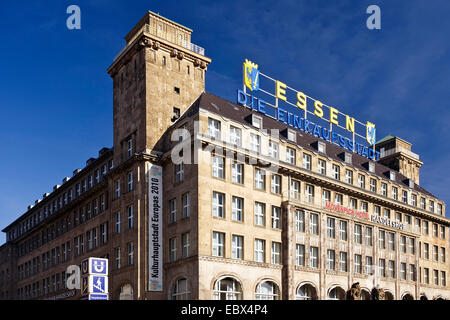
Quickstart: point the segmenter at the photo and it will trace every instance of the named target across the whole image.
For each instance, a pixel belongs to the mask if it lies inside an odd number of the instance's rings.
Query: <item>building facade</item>
[[[381,156],[377,163],[303,132],[292,130],[281,123],[246,107],[205,92],[205,74],[210,61],[203,49],[191,43],[192,30],[149,11],[125,37],[126,45],[107,70],[113,81],[114,146],[100,150],[97,158],[89,158],[84,169],[78,169],[47,193],[15,221],[4,229],[8,240],[0,248],[0,299],[80,299],[80,289],[66,289],[67,266],[80,264],[86,257],[105,257],[109,259],[109,299],[344,299],[353,284],[360,283],[362,299],[371,299],[373,288],[383,288],[386,299],[449,299],[449,219],[445,218],[445,203],[419,186],[419,170],[422,163],[406,141],[390,135],[375,145]],[[149,171],[152,164],[162,167],[162,288],[156,292],[149,286],[154,258],[149,246],[152,240],[149,212],[152,202]]]

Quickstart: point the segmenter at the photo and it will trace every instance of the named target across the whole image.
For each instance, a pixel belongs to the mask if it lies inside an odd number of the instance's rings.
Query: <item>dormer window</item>
[[[256,115],[252,115],[252,125],[259,129],[262,129],[262,121],[263,123],[262,117],[260,117]]]
[[[346,152],[345,155],[345,162],[351,164],[352,162],[352,156],[351,154]]]
[[[391,171],[389,172],[390,180],[395,181],[395,172]]]
[[[375,171],[375,164],[373,162],[369,162],[369,172],[370,172],[374,173]]]
[[[291,142],[296,142],[296,132],[294,130],[288,129],[287,132],[287,136],[288,140],[293,141]]]
[[[323,142],[319,141],[318,144],[318,151],[322,153],[326,153],[326,144]]]

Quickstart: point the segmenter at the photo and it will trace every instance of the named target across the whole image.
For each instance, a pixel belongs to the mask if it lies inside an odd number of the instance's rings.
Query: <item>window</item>
[[[365,274],[368,275],[372,275],[374,270],[373,269],[373,260],[371,256],[366,256],[365,259]]]
[[[312,185],[306,184],[305,187],[306,202],[310,202],[310,203],[314,202],[314,186]]]
[[[429,208],[430,212],[434,213],[435,211],[434,201],[431,201],[430,199],[429,204]]]
[[[281,264],[281,243],[277,242],[272,242],[272,246],[271,261],[272,264]]]
[[[442,204],[438,204],[437,207],[437,214],[439,215],[443,215],[443,209],[442,211],[443,207]]]
[[[224,163],[225,161],[223,157],[215,156],[213,156],[212,159],[212,176],[218,178],[224,179],[225,178],[224,167]]]
[[[271,140],[269,142],[269,156],[274,159],[278,159],[279,151],[279,144]]]
[[[347,221],[341,220],[339,222],[339,239],[342,241],[347,241]]]
[[[257,239],[255,239],[254,248],[254,256],[255,262],[265,262],[265,240]]]
[[[257,152],[255,153],[260,153],[261,149],[261,147],[260,140],[261,140],[260,136],[252,133],[250,135],[250,151]]]
[[[408,202],[408,192],[406,190],[402,190],[402,202],[407,204]]]
[[[296,132],[293,130],[288,129],[287,132],[287,139],[294,142],[297,142],[296,136]]]
[[[428,243],[424,243],[424,257],[425,259],[429,259],[429,245]]]
[[[387,196],[387,184],[385,183],[381,183],[381,195],[386,196]]]
[[[321,159],[318,159],[318,173],[323,174],[321,175],[326,175],[326,161]]]
[[[437,270],[433,270],[433,281],[436,286],[440,285],[439,284],[439,271]]]
[[[350,198],[349,200],[350,208],[355,209],[357,209],[357,199],[353,198]]]
[[[379,275],[382,277],[386,277],[386,270],[385,259],[379,259]]]
[[[290,197],[295,199],[299,199],[300,197],[300,181],[299,181],[292,179],[291,178],[290,187]]]
[[[424,283],[429,284],[429,270],[428,268],[424,268]]]
[[[129,172],[127,176],[128,178],[128,191],[132,191],[134,188],[134,179],[133,172]]]
[[[322,203],[324,204],[331,201],[331,192],[328,190],[323,189],[322,192]]]
[[[162,58],[162,65],[165,66],[166,66],[166,58],[164,55]]]
[[[384,211],[384,217],[390,219],[390,210],[385,208],[384,207],[383,213]]]
[[[271,191],[272,193],[281,194],[281,176],[276,174],[272,174],[271,179]]]
[[[440,226],[440,237],[441,239],[445,239],[445,228],[444,226]]]
[[[427,235],[429,234],[429,225],[428,221],[423,221],[423,233]]]
[[[441,285],[445,287],[446,285],[446,273],[445,271],[441,271]]]
[[[362,274],[362,256],[358,254],[355,254],[354,259],[354,272],[358,274]]]
[[[368,212],[368,202],[362,201],[361,202],[361,211],[366,212]]]
[[[176,237],[174,237],[169,239],[169,262],[174,262],[177,258],[177,246]]]
[[[213,239],[212,254],[213,256],[222,257],[224,256],[224,242],[225,234],[223,233],[217,232],[213,232]]]
[[[388,265],[388,277],[391,278],[395,278],[395,261],[389,260]]]
[[[318,235],[319,233],[319,227],[318,222],[319,224],[319,218],[318,214],[312,213],[310,213],[310,234],[314,235]]]
[[[330,238],[334,239],[335,237],[335,219],[333,218],[328,217],[327,220],[327,237]]]
[[[169,223],[173,223],[176,222],[176,210],[177,212],[176,203],[176,199],[173,199],[169,201],[169,210],[170,208],[169,217]]]
[[[176,164],[174,165],[174,169],[175,183],[178,183],[183,181],[184,179],[184,163],[179,163],[181,164]]]
[[[296,265],[299,266],[305,266],[305,246],[300,244],[296,244]]]
[[[186,278],[182,278],[177,280],[171,290],[171,295],[170,293],[171,300],[188,300],[190,297],[190,293],[188,289],[188,285],[187,280]]]
[[[241,129],[235,128],[237,127],[230,126],[229,137],[230,140],[229,140],[231,144],[238,146],[241,146]]]
[[[272,206],[272,228],[275,229],[280,229],[281,227],[280,221],[281,215],[281,209],[280,207]]]
[[[115,197],[116,199],[120,197],[120,180],[117,180],[115,183]]]
[[[347,252],[340,252],[339,261],[339,271],[342,272],[347,272]]]
[[[243,238],[242,236],[234,235],[232,237],[232,258],[235,259],[243,259]]]
[[[244,199],[242,198],[233,196],[232,199],[232,220],[237,221],[243,221],[243,205]]]
[[[353,184],[353,171],[346,169],[345,174],[345,182],[349,184]]]
[[[341,194],[336,193],[335,196],[335,204],[343,205],[343,195]]]
[[[272,281],[264,281],[260,283],[259,283],[256,289],[255,298],[257,300],[279,300],[280,298],[280,292],[278,286]]]
[[[208,120],[208,135],[212,138],[218,140],[220,140],[221,136],[221,122],[214,119],[210,118]]]
[[[130,206],[126,209],[128,209],[128,228],[130,229],[134,228],[134,206]]]
[[[119,211],[117,214],[116,212],[116,233],[119,234],[120,234],[121,230],[121,215]]]
[[[395,251],[395,234],[391,232],[388,232],[388,249],[392,251]]]
[[[120,247],[116,247],[118,248],[115,248],[115,267],[116,269],[120,269],[121,265],[121,262]]]
[[[411,196],[411,204],[416,207],[417,207],[417,195],[413,194]]]
[[[221,193],[215,192],[213,192],[213,198],[212,209],[213,217],[223,218],[225,217],[224,212],[224,201],[225,195]]]
[[[326,151],[326,144],[324,142],[318,141],[318,151],[322,153],[325,153]]]
[[[434,237],[438,237],[438,225],[434,223],[433,226],[433,235]]]
[[[258,116],[257,116],[253,114],[252,117],[252,125],[259,129],[262,129],[262,117]]]
[[[299,232],[305,232],[305,212],[300,210],[296,210],[296,231]]]
[[[377,183],[376,179],[371,178],[370,181],[370,191],[376,193],[377,191]]]
[[[397,200],[398,200],[398,188],[394,187],[392,187],[392,199]]]
[[[295,149],[288,147],[286,147],[286,162],[290,164],[295,165],[296,161],[295,162],[295,157],[296,153]]]
[[[319,257],[318,252],[319,252],[318,247],[311,246],[310,249],[310,267],[313,268],[318,268],[319,261]]]
[[[264,190],[265,190],[265,171],[258,168],[255,168],[254,173],[254,183],[255,189]]]
[[[185,233],[183,234],[182,235],[182,254],[183,258],[185,258],[189,257],[190,247],[190,235],[189,233]]]
[[[421,209],[426,210],[426,200],[425,198],[421,198],[420,201],[420,205]]]
[[[354,239],[355,243],[360,244],[362,244],[362,226],[358,224],[355,224],[354,227]]]
[[[303,168],[309,170],[311,170],[311,156],[307,154],[304,153],[303,156]]]
[[[327,270],[335,270],[335,251],[333,250],[328,249],[327,252]]]
[[[365,189],[365,176],[361,174],[358,174],[358,186],[361,188]]]
[[[406,236],[402,236],[404,235],[400,236],[400,252],[404,253],[408,252],[406,250]]]
[[[379,248],[381,249],[385,249],[385,231],[383,230],[379,230]]]
[[[340,180],[340,167],[334,164],[332,165],[333,177],[333,178],[337,180]]]
[[[433,260],[437,262],[438,260],[439,262],[439,257],[438,246],[434,245],[433,248]]]
[[[187,218],[190,217],[190,193],[186,193],[182,195],[182,216],[183,218]]]
[[[243,163],[233,162],[232,167],[232,182],[235,183],[243,184]]]
[[[255,213],[254,211],[255,219],[255,225],[258,226],[265,226],[265,203],[255,202],[255,209],[254,207]]]
[[[127,246],[128,252],[128,264],[129,266],[134,265],[134,246],[133,242],[129,242]]]
[[[415,254],[415,242],[414,238],[409,238],[409,248],[410,254]]]
[[[107,222],[100,225],[101,241],[102,244],[106,244],[108,240],[108,222]]]
[[[405,280],[407,279],[406,272],[406,268],[407,264],[405,263],[401,263],[400,266],[400,278],[401,280]]]

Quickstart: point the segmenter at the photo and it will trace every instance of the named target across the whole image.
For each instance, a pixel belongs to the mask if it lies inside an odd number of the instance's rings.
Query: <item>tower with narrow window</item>
[[[113,80],[113,104],[114,164],[118,165],[135,153],[142,153],[157,155],[162,150],[158,143],[162,135],[173,123],[200,95],[205,89],[205,73],[211,60],[204,55],[204,49],[191,43],[192,30],[157,14],[149,11],[125,37],[126,45],[116,57],[112,65],[107,70]]]

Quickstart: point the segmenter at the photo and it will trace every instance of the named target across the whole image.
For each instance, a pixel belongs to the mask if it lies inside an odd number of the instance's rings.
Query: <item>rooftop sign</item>
[[[373,160],[379,160],[380,154],[374,147],[376,136],[375,124],[368,121],[364,124],[347,115],[342,113],[336,108],[327,105],[316,99],[310,97],[301,91],[293,89],[282,82],[274,79],[260,72],[258,65],[246,59],[243,66],[243,89],[239,89],[237,93],[237,102],[275,119],[292,127],[330,142],[348,150],[359,154]],[[348,133],[351,138],[339,133],[338,130]],[[266,91],[267,87],[271,86],[272,82],[272,91]],[[261,86],[261,80],[265,80],[265,85]],[[367,142],[371,147],[366,146]]]

